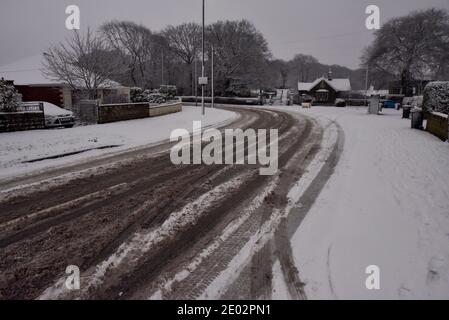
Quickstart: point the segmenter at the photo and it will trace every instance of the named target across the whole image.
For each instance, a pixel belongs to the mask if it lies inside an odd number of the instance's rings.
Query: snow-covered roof
[[[43,59],[42,55],[35,55],[15,62],[7,65],[0,66],[0,78],[13,81],[15,85],[30,85],[41,86],[45,85],[60,86],[66,86],[69,84],[46,77],[43,72],[44,68]],[[111,80],[107,80],[107,87],[121,87],[120,83]]]
[[[337,92],[342,91],[350,91],[351,89],[350,80],[348,79],[334,79],[330,80],[326,78],[322,77],[318,79],[311,83],[307,83],[301,82],[298,83],[298,90],[301,91],[309,91],[312,89],[322,81],[324,80],[325,82]]]
[[[298,90],[301,91],[309,91],[311,88],[312,83],[300,82],[298,84]]]

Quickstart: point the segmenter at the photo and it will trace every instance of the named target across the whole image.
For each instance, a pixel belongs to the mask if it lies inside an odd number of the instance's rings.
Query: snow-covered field
[[[161,117],[135,120],[99,125],[95,125],[65,129],[41,130],[6,133],[0,133],[0,179],[28,173],[32,171],[49,167],[63,165],[85,159],[123,150],[142,146],[169,139],[172,130],[180,128],[192,131],[192,121],[201,120],[203,127],[219,125],[234,119],[237,115],[232,112],[216,109],[208,109],[204,118],[199,108],[185,106],[182,112]],[[79,154],[61,158],[30,163],[24,162],[74,152],[83,151],[93,149]],[[111,149],[95,149],[108,146],[119,146]]]
[[[302,281],[306,283],[306,292],[309,299],[404,299],[449,298],[449,145],[425,132],[410,129],[410,120],[401,119],[401,112],[386,109],[382,116],[367,115],[366,108],[339,108],[315,107],[310,110],[299,111],[318,119],[325,125],[335,120],[345,131],[345,146],[337,168],[292,240],[294,255]],[[367,290],[365,283],[369,275],[365,273],[367,266],[375,265],[380,268],[380,290]]]

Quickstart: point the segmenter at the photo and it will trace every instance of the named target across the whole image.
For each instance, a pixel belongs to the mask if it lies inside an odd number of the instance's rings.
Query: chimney
[[[328,76],[328,80],[331,81],[332,81],[332,71],[330,67],[329,69]]]

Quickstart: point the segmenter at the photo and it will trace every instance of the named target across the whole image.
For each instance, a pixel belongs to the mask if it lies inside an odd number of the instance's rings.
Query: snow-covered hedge
[[[21,101],[21,96],[17,91],[14,86],[7,84],[5,80],[1,79],[0,80],[0,112],[15,112],[20,105]]]
[[[177,90],[175,86],[161,86],[161,89],[149,90],[143,90],[140,88],[131,88],[131,101],[137,103],[143,102],[147,102],[155,104],[160,104],[164,103],[169,100],[173,100],[176,95],[176,90]]]
[[[159,90],[143,90],[140,88],[132,88],[131,91],[131,101],[135,103],[146,102],[160,104],[161,104],[167,101],[166,100],[164,96],[157,91]]]
[[[444,113],[449,115],[449,82],[430,82],[426,87],[424,91],[424,95],[423,108],[426,111],[432,111]]]

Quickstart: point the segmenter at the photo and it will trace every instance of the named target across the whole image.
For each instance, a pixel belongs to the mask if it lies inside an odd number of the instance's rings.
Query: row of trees
[[[404,17],[395,18],[385,23],[381,29],[377,31],[375,41],[363,52],[361,69],[353,70],[337,65],[330,66],[322,64],[312,56],[299,54],[289,61],[273,59],[264,36],[248,20],[234,21],[220,21],[206,26],[206,74],[210,77],[210,60],[212,47],[214,48],[216,89],[218,94],[226,95],[233,91],[235,87],[244,86],[252,88],[296,88],[297,81],[310,82],[326,74],[331,66],[334,77],[350,77],[353,89],[364,89],[365,68],[370,68],[370,83],[375,84],[377,88],[386,88],[391,80],[400,80],[404,92],[410,89],[410,83],[415,79],[423,79],[428,78],[434,80],[449,78],[449,18],[446,11],[439,9],[431,9],[424,11],[414,12]],[[95,96],[97,87],[109,85],[111,79],[124,85],[146,89],[156,88],[163,84],[177,85],[180,95],[193,95],[195,91],[195,77],[201,74],[201,27],[195,23],[187,23],[175,26],[169,26],[160,32],[153,32],[144,26],[132,22],[112,21],[104,24],[95,32],[89,30],[84,34],[75,33],[67,42],[51,48],[45,54],[47,76],[64,81],[77,88],[85,88],[89,95]]]
[[[202,41],[200,24],[186,23],[175,26],[169,26],[160,32],[154,33],[144,26],[125,21],[111,21],[102,25],[96,33],[89,29],[83,34],[75,32],[72,38],[65,42],[51,48],[44,54],[47,76],[67,82],[74,88],[84,88],[91,99],[96,97],[97,88],[110,85],[110,79],[127,86],[149,89],[157,88],[162,84],[170,84],[178,86],[178,93],[182,95],[195,95],[195,78],[201,74],[201,53]],[[215,79],[216,94],[227,95],[237,92],[241,87],[250,88],[296,88],[298,81],[312,81],[328,72],[330,66],[321,64],[314,57],[300,54],[290,61],[273,59],[264,36],[247,20],[238,21],[220,21],[207,26],[205,38],[206,44],[206,75],[210,76],[212,47],[214,51]],[[355,83],[360,83],[356,73],[345,67],[331,66],[335,76],[352,77]]]
[[[84,35],[76,32],[72,38],[48,50],[44,55],[47,76],[67,82],[73,87],[86,89],[90,96],[95,96],[96,88],[108,85],[108,80],[114,80],[125,85],[147,89],[155,88],[162,84],[177,84],[181,94],[194,94],[195,73],[200,74],[201,44],[201,27],[196,23],[187,23],[176,26],[170,26],[158,33],[154,33],[144,26],[132,22],[112,21],[104,24],[96,33],[89,29]],[[215,74],[217,91],[223,93],[235,83],[243,82],[253,86],[262,86],[265,79],[264,71],[271,56],[265,37],[249,22],[241,19],[241,21],[220,21],[206,27],[206,53],[209,62],[212,46],[215,53]],[[208,62],[207,71],[211,68]]]

